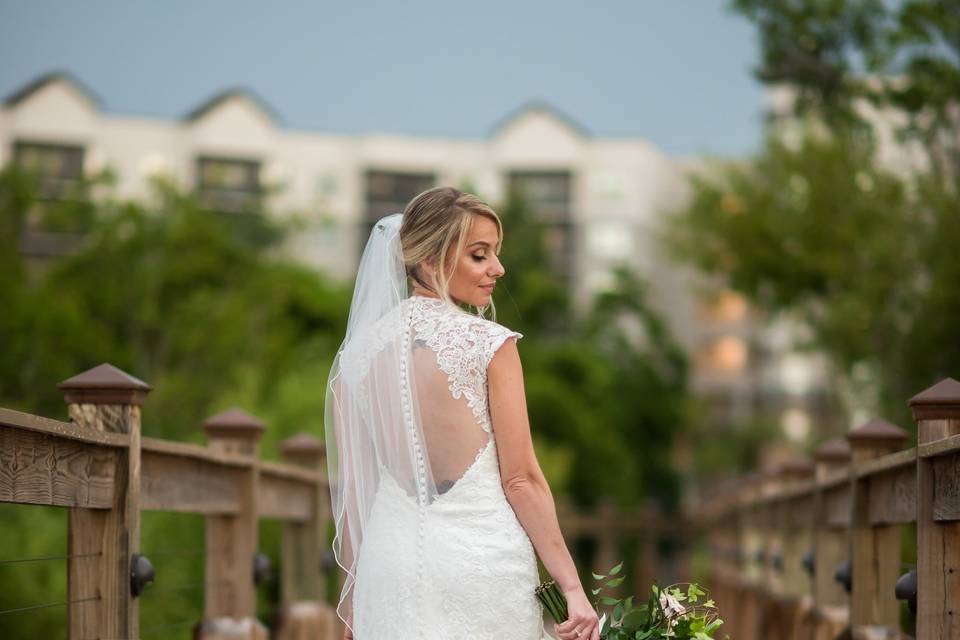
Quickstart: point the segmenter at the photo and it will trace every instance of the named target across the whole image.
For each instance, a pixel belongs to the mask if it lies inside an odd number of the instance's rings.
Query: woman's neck
[[[440,299],[440,297],[435,293],[425,289],[418,286],[414,286],[412,290],[412,295],[423,297],[427,297],[431,298]]]

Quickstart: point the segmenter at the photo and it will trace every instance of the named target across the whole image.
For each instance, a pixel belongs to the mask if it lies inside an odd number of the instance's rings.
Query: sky
[[[225,88],[250,88],[275,109],[284,127],[339,133],[385,132],[474,138],[488,135],[497,122],[529,101],[545,101],[596,136],[644,138],[672,156],[748,154],[759,145],[765,93],[750,71],[760,58],[755,28],[727,10],[724,0],[531,0],[343,2],[208,0],[122,1],[0,0],[0,96],[5,97],[45,72],[68,70],[99,96],[107,113],[177,118]]]

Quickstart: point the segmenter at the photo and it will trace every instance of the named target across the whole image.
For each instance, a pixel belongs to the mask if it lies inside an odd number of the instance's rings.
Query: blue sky
[[[758,146],[764,93],[749,71],[759,57],[753,25],[727,11],[722,0],[524,1],[369,2],[176,0],[107,2],[0,0],[0,95],[6,95],[50,69],[70,71],[101,96],[107,112],[176,118],[225,87],[250,87],[274,107],[287,127],[336,132],[388,132],[475,137],[487,135],[498,120],[529,100],[546,100],[597,136],[641,136],[672,155],[745,154]]]

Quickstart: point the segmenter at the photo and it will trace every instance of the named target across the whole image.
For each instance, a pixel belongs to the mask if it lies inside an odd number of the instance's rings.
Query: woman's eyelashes
[[[472,256],[474,260],[474,261],[478,262],[482,261],[486,259],[486,256],[483,254],[473,254]]]

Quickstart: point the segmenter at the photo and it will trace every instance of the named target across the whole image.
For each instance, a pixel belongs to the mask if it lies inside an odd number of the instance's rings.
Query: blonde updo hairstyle
[[[485,216],[494,221],[497,227],[498,239],[495,251],[499,253],[503,235],[501,222],[495,211],[476,196],[451,187],[435,187],[419,194],[409,202],[403,213],[400,236],[407,276],[422,287],[437,294],[440,298],[457,305],[450,295],[448,286],[455,270],[457,258],[462,252],[475,216]],[[423,260],[435,265],[433,274],[424,272],[420,265]],[[492,300],[490,304],[477,310],[481,314],[489,307],[495,313]]]

